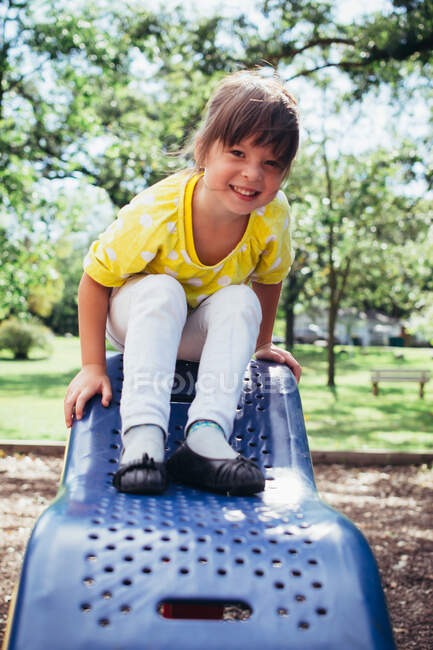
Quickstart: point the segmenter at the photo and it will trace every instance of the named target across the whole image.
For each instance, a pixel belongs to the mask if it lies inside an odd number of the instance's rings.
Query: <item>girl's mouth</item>
[[[235,185],[230,185],[230,187],[238,196],[244,200],[250,200],[256,197],[261,193],[257,191],[245,188]]]

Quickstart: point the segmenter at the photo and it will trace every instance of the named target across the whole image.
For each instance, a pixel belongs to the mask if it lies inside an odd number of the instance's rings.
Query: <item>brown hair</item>
[[[202,167],[201,162],[205,159],[207,151],[216,140],[220,140],[225,146],[234,146],[246,138],[254,137],[254,144],[262,146],[271,146],[275,155],[288,173],[299,146],[299,119],[296,99],[285,89],[282,82],[277,75],[266,76],[259,70],[242,70],[226,77],[217,85],[208,103],[204,121],[195,136],[194,141],[196,152],[196,167]]]

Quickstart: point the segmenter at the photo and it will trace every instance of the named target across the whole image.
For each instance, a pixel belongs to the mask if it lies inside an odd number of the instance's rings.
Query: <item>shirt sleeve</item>
[[[162,241],[162,230],[152,207],[144,205],[135,199],[118,212],[118,217],[97,240],[92,243],[83,264],[85,272],[96,281],[105,286],[114,287],[123,285],[128,277],[133,274],[142,273],[150,261],[156,256]]]
[[[268,227],[263,250],[255,270],[251,277],[253,281],[264,284],[276,284],[282,281],[287,275],[290,269],[293,259],[290,212],[288,203],[284,194],[280,191],[275,200],[275,204],[268,207],[265,214]]]

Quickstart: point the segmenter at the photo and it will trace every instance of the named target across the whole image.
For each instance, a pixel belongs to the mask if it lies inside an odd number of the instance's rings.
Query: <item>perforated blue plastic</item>
[[[231,444],[248,458],[255,458],[266,474],[266,490],[256,497],[224,497],[174,484],[161,496],[144,497],[118,493],[111,484],[121,449],[119,403],[122,380],[121,355],[113,355],[108,364],[114,391],[113,404],[107,409],[101,406],[99,397],[90,401],[83,420],[73,425],[62,480],[57,499],[40,518],[29,541],[5,648],[9,650],[255,650],[374,650],[395,649],[377,566],[366,540],[350,521],[319,500],[316,490],[299,394],[290,370],[267,362],[250,362]],[[196,374],[196,364],[179,362],[173,396],[168,451],[169,455],[181,441]]]

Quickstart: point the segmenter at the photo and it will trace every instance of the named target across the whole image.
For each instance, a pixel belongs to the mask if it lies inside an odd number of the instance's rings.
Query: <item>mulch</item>
[[[426,466],[384,466],[352,467],[339,464],[319,465],[315,466],[316,480],[321,497],[329,504],[348,516],[364,533],[375,555],[381,576],[398,650],[431,650],[433,645],[433,469]],[[14,585],[18,578],[27,541],[36,519],[55,496],[63,463],[60,458],[28,455],[9,455],[0,459],[0,642],[3,638],[8,609]]]

